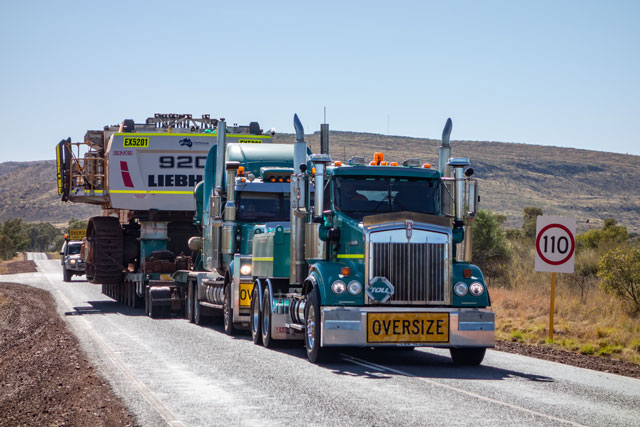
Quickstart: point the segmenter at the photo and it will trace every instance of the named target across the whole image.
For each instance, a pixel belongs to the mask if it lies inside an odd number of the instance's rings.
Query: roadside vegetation
[[[575,274],[557,274],[554,339],[551,343],[548,338],[551,279],[551,273],[534,272],[534,245],[536,218],[544,212],[537,207],[526,207],[523,213],[523,226],[519,229],[505,229],[505,217],[486,211],[479,211],[473,227],[474,262],[482,268],[491,289],[492,304],[496,314],[496,336],[499,340],[554,347],[579,353],[623,360],[640,364],[640,239],[628,233],[626,227],[619,225],[615,219],[608,219],[602,224],[577,235],[576,242]],[[583,229],[589,224],[580,224]]]
[[[87,222],[73,218],[69,222],[67,226],[59,228],[49,223],[28,223],[20,218],[13,218],[0,223],[0,260],[9,260],[14,258],[18,252],[57,252],[62,246],[64,239],[64,234],[69,232],[69,228],[86,228]]]

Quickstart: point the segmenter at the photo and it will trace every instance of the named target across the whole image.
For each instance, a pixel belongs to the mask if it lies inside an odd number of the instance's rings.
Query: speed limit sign
[[[535,270],[542,272],[574,273],[575,242],[575,230],[576,222],[575,218],[569,218],[550,216],[537,216],[537,228],[535,244],[536,253],[535,264]]]

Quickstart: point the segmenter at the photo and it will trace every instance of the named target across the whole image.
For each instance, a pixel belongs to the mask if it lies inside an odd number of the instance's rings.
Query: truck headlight
[[[359,295],[362,291],[362,284],[359,282],[354,280],[354,281],[349,282],[347,289],[350,294],[354,296]]]
[[[251,274],[252,270],[252,265],[250,264],[245,264],[240,267],[240,274],[246,276],[252,275]]]
[[[462,282],[458,282],[454,287],[454,292],[457,296],[462,297],[466,295],[468,291],[468,287],[466,283]]]
[[[75,259],[71,259],[70,261],[70,265],[71,263],[72,265],[76,263],[76,260]]]
[[[478,296],[482,295],[484,291],[484,287],[481,283],[477,282],[473,282],[469,287],[469,292],[474,296]]]
[[[336,280],[331,286],[331,289],[334,294],[339,295],[343,294],[346,290],[346,286],[344,282],[340,280]]]

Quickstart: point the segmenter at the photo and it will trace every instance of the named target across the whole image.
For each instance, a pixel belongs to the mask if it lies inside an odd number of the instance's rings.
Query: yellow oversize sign
[[[251,304],[251,295],[253,288],[253,283],[240,283],[239,290],[240,295],[239,302],[239,306],[244,307],[249,307]]]
[[[82,240],[86,235],[86,229],[70,229],[69,232],[69,236],[70,240]]]
[[[449,313],[367,313],[367,343],[420,343],[449,342]]]

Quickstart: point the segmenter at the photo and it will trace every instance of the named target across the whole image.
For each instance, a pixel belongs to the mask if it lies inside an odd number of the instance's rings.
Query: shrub
[[[510,255],[504,233],[503,224],[506,218],[503,216],[497,215],[485,210],[480,210],[477,215],[472,229],[473,235],[472,243],[473,247],[473,262],[477,264],[483,271],[486,276],[493,277],[502,276],[505,269],[505,265],[510,262]]]
[[[615,295],[623,300],[629,301],[632,305],[635,311],[640,311],[640,248],[633,248],[629,246],[624,246],[612,249],[605,253],[600,260],[598,267],[598,277],[602,279],[601,286],[604,290]]]
[[[587,343],[580,347],[579,352],[586,355],[592,355],[596,352],[596,348],[591,344]]]

